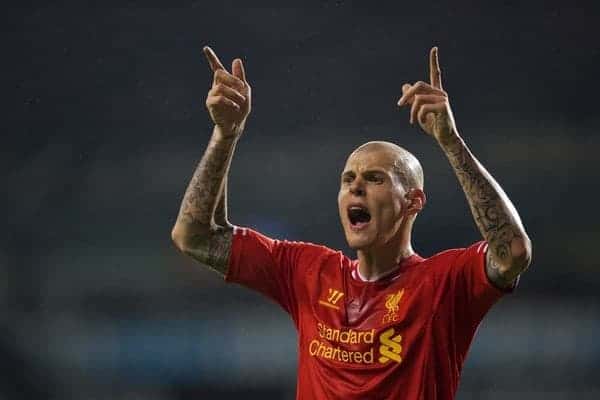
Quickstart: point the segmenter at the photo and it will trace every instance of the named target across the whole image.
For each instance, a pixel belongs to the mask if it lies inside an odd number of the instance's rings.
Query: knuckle
[[[215,106],[218,102],[218,100],[217,96],[209,96],[206,100],[206,105],[207,107],[211,107]]]
[[[237,98],[242,98],[243,96],[242,92],[236,88],[230,88],[230,90],[233,96],[235,96]]]
[[[215,82],[222,82],[226,81],[227,77],[226,72],[221,69],[220,69],[215,72]]]
[[[234,81],[233,81],[235,85],[234,86],[239,90],[243,90],[245,89],[245,85],[243,81],[235,77],[234,76]]]

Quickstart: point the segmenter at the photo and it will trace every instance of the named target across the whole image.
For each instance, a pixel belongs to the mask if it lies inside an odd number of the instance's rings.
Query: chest
[[[425,274],[408,273],[399,275],[395,280],[380,284],[372,284],[353,281],[349,275],[343,273],[332,279],[321,279],[309,289],[309,299],[307,312],[313,316],[316,321],[325,322],[336,327],[342,328],[369,329],[382,330],[390,326],[419,327],[431,316],[435,297],[434,287]]]
[[[421,279],[413,274],[398,275],[397,279],[383,284],[365,284],[351,280],[351,275],[342,273],[329,275],[323,271],[318,279],[309,286],[306,300],[301,311],[301,347],[305,356],[317,363],[332,364],[351,370],[358,368],[377,371],[383,368],[390,371],[403,367],[403,361],[409,356],[409,349],[421,346],[432,314],[434,293],[433,286],[428,278]]]

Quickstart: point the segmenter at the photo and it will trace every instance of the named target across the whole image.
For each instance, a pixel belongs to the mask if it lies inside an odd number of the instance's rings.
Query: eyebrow
[[[370,169],[372,170],[367,170],[362,172],[363,175],[374,174],[380,174],[387,175],[387,171],[380,169]],[[344,176],[351,176],[349,175],[355,176],[356,174],[354,171],[350,170],[346,170],[341,174],[342,178]]]

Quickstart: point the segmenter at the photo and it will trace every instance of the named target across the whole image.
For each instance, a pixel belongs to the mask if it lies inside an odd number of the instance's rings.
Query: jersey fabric
[[[485,272],[486,242],[478,242],[467,248],[447,250],[425,259],[416,254],[404,259],[391,274],[374,282],[363,281],[358,272],[358,261],[350,259],[340,252],[315,244],[272,239],[251,229],[235,227],[228,270],[225,279],[258,291],[276,302],[291,315],[298,332],[298,361],[297,400],[327,400],[332,399],[359,400],[449,400],[454,398],[465,357],[479,323],[490,308],[504,293],[489,282]]]

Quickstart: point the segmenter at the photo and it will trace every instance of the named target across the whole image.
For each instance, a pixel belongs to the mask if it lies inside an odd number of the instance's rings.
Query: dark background
[[[518,209],[534,244],[534,261],[516,293],[502,300],[481,325],[464,370],[458,399],[595,399],[600,397],[600,297],[598,184],[600,24],[599,3],[506,1],[483,5],[452,2],[272,2],[196,2],[173,3],[123,2],[94,7],[68,3],[49,5],[19,2],[3,9],[2,84],[1,208],[4,222],[0,235],[0,395],[4,399],[206,399],[227,398],[294,399],[296,364],[295,332],[290,320],[274,305],[251,292],[228,284],[177,252],[170,241],[170,231],[188,181],[206,145],[212,126],[203,103],[212,78],[200,49],[210,44],[227,66],[235,56],[243,58],[253,91],[253,110],[233,162],[230,180],[230,220],[237,225],[250,226],[272,236],[316,242],[347,251],[338,218],[336,202],[339,174],[349,151],[369,139],[391,140],[409,149],[421,160],[425,173],[428,206],[416,221],[414,247],[425,257],[445,248],[465,246],[479,239],[465,199],[438,145],[408,122],[407,111],[396,109],[402,83],[427,79],[428,48],[439,45],[443,77],[460,131],[475,154],[501,184]]]

